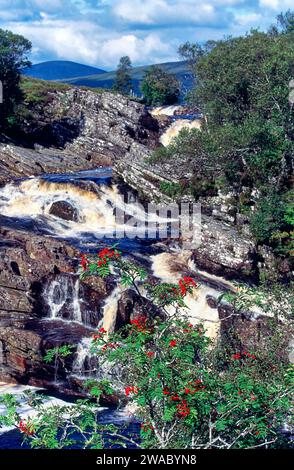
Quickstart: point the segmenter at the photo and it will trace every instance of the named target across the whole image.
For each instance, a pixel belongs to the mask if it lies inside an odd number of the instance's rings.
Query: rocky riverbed
[[[169,116],[163,123],[150,113],[140,104],[123,97],[106,92],[99,94],[84,90],[73,89],[54,94],[47,109],[40,111],[34,123],[23,123],[23,135],[19,141],[5,138],[0,146],[0,315],[0,378],[6,381],[61,389],[79,394],[81,378],[90,374],[101,374],[99,366],[89,351],[90,336],[99,325],[117,328],[130,320],[137,313],[138,305],[134,292],[120,288],[115,277],[106,283],[97,277],[80,281],[77,273],[81,252],[93,252],[114,238],[113,232],[122,234],[123,225],[118,227],[114,215],[114,209],[127,206],[127,220],[134,215],[133,201],[139,194],[144,201],[171,202],[160,190],[159,181],[176,182],[189,172],[189,162],[149,166],[146,160],[171,122]],[[230,202],[226,196],[219,194],[203,201],[201,245],[196,249],[184,251],[180,240],[148,240],[121,237],[119,241],[124,256],[129,256],[146,267],[153,278],[168,280],[184,274],[193,275],[201,284],[199,298],[191,299],[191,319],[195,322],[204,321],[212,338],[225,337],[232,325],[238,333],[238,340],[246,344],[259,341],[263,331],[267,332],[267,319],[263,316],[246,315],[236,318],[230,316],[230,306],[218,302],[217,298],[223,291],[235,289],[230,280],[257,281],[260,269],[270,270],[272,266],[272,252],[255,246],[245,224],[238,219],[238,214],[230,215]],[[47,349],[63,344],[74,344],[72,353],[65,364],[44,365],[43,357]],[[144,222],[146,214],[143,207],[139,216]],[[231,320],[221,322],[227,315]]]

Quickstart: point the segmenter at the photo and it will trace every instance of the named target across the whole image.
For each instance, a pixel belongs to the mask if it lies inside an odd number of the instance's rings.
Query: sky
[[[278,14],[294,7],[294,0],[85,0],[0,0],[0,28],[11,30],[30,39],[33,45],[31,62],[36,63],[48,60],[70,60],[111,70],[116,66],[121,56],[129,55],[134,65],[140,65],[178,60],[177,47],[185,41],[196,42],[203,42],[209,39],[218,39],[230,35],[236,36],[248,32],[253,26],[265,30],[274,22]]]

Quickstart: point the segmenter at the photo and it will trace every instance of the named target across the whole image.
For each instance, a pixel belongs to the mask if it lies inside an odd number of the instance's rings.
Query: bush
[[[180,94],[180,87],[179,82],[175,75],[165,72],[161,67],[157,66],[153,66],[148,69],[144,77],[141,87],[144,97],[145,102],[149,106],[155,106],[168,105],[173,104],[177,102]]]

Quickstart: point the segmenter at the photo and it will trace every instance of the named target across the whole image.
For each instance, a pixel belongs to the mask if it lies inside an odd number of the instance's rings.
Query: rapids
[[[160,139],[160,141],[164,147],[166,147],[171,143],[174,138],[178,136],[181,130],[185,128],[190,130],[191,129],[196,129],[200,130],[202,121],[199,119],[190,120],[184,119],[178,119],[174,121],[162,135]]]
[[[30,222],[36,230],[64,239],[76,241],[96,242],[104,237],[124,239],[126,231],[129,238],[138,236],[144,240],[147,224],[165,224],[168,219],[152,214],[147,214],[143,206],[133,199],[130,203],[125,200],[125,195],[120,193],[117,185],[105,184],[105,170],[103,168],[101,180],[97,171],[93,175],[93,180],[85,183],[82,172],[79,178],[74,179],[69,174],[67,181],[65,175],[59,176],[49,176],[41,178],[32,178],[11,183],[0,189],[0,214],[14,222],[14,228],[20,228],[21,224]],[[62,219],[50,213],[51,206],[57,202],[65,202],[69,204],[77,211],[78,217],[77,221]],[[109,169],[108,177],[111,178],[111,170]],[[88,181],[90,172],[86,172]],[[135,224],[131,223],[135,218]]]
[[[108,242],[118,242],[123,255],[140,262],[152,277],[167,282],[177,282],[183,275],[196,276],[205,279],[193,296],[189,295],[186,300],[187,308],[182,311],[194,325],[202,321],[211,339],[218,338],[220,328],[217,311],[207,304],[207,295],[217,298],[227,286],[222,279],[215,278],[211,281],[206,273],[200,272],[191,259],[191,252],[181,250],[175,239],[169,247],[157,237],[146,240],[146,225],[150,222],[156,226],[160,235],[160,228],[173,219],[161,217],[156,213],[148,214],[142,205],[137,204],[133,194],[121,192],[120,187],[111,180],[111,169],[104,169],[65,175],[46,175],[42,177],[17,180],[0,189],[0,223],[11,228],[25,230],[35,230],[39,233],[66,241],[89,253],[96,251],[98,247]],[[77,273],[56,273],[44,281],[42,295],[47,314],[40,323],[51,326],[53,336],[59,336],[66,332],[65,338],[70,338],[75,330],[82,331],[70,370],[66,370],[67,384],[79,384],[84,378],[111,378],[113,371],[104,364],[102,370],[97,356],[91,352],[92,336],[94,331],[102,326],[109,332],[113,331],[118,313],[118,302],[125,289],[120,284],[119,279],[115,279],[114,286],[98,312],[85,311],[85,302]],[[76,221],[64,220],[49,212],[54,202],[63,201],[69,203],[77,211],[78,217]],[[59,374],[59,366],[55,365],[55,379],[51,387],[56,390],[66,390]],[[0,388],[0,394],[10,392],[17,394],[24,391],[22,386],[13,387],[3,384]],[[62,400],[50,398],[46,404],[63,404]],[[14,436],[6,428],[7,436],[3,441],[5,446],[10,434],[13,443]],[[125,212],[125,219],[117,218],[117,211]],[[31,409],[25,409],[22,418],[31,415]],[[130,222],[134,217],[138,221],[133,228]],[[111,414],[107,417],[112,423],[116,418]],[[124,235],[127,226],[129,236]],[[20,445],[18,440],[15,445]]]
[[[150,222],[159,228],[174,219],[160,217],[156,212],[148,214],[143,206],[139,204],[134,195],[130,192],[126,195],[120,189],[119,185],[112,183],[111,176],[111,169],[104,169],[65,175],[46,175],[42,177],[17,180],[0,189],[0,222],[18,229],[29,226],[41,233],[63,239],[88,252],[96,251],[98,246],[110,240],[118,242],[123,255],[140,262],[152,277],[167,282],[176,282],[185,275],[196,276],[204,279],[195,294],[187,296],[186,303],[187,308],[183,309],[183,314],[187,316],[193,324],[203,322],[209,336],[215,340],[218,336],[220,328],[217,309],[210,308],[207,302],[207,296],[217,298],[227,286],[223,280],[214,279],[211,283],[208,275],[199,271],[192,261],[191,252],[182,250],[175,239],[169,248],[158,237],[146,240],[146,225]],[[97,377],[101,372],[98,362],[91,352],[91,338],[94,329],[103,326],[107,332],[113,331],[117,319],[118,303],[124,290],[117,278],[99,313],[85,310],[85,302],[77,273],[58,273],[44,281],[42,295],[47,314],[43,321],[52,323],[53,329],[59,323],[61,328],[70,333],[71,327],[84,328],[85,335],[78,344],[71,372],[73,377]],[[77,220],[64,220],[50,213],[51,205],[59,201],[66,201],[78,212]],[[130,222],[137,220],[133,227]]]

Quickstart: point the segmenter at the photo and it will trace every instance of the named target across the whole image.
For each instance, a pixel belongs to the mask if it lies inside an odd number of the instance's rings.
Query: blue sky
[[[236,35],[244,33],[254,26],[264,30],[273,23],[278,13],[294,7],[294,0],[116,0],[0,0],[0,27],[23,35],[32,41],[33,47],[31,59],[34,63],[46,60],[61,59],[75,61],[109,69],[115,67],[121,55],[129,55],[135,65],[163,62],[178,59],[176,51],[179,45],[187,40],[194,42],[220,38],[226,35]]]

